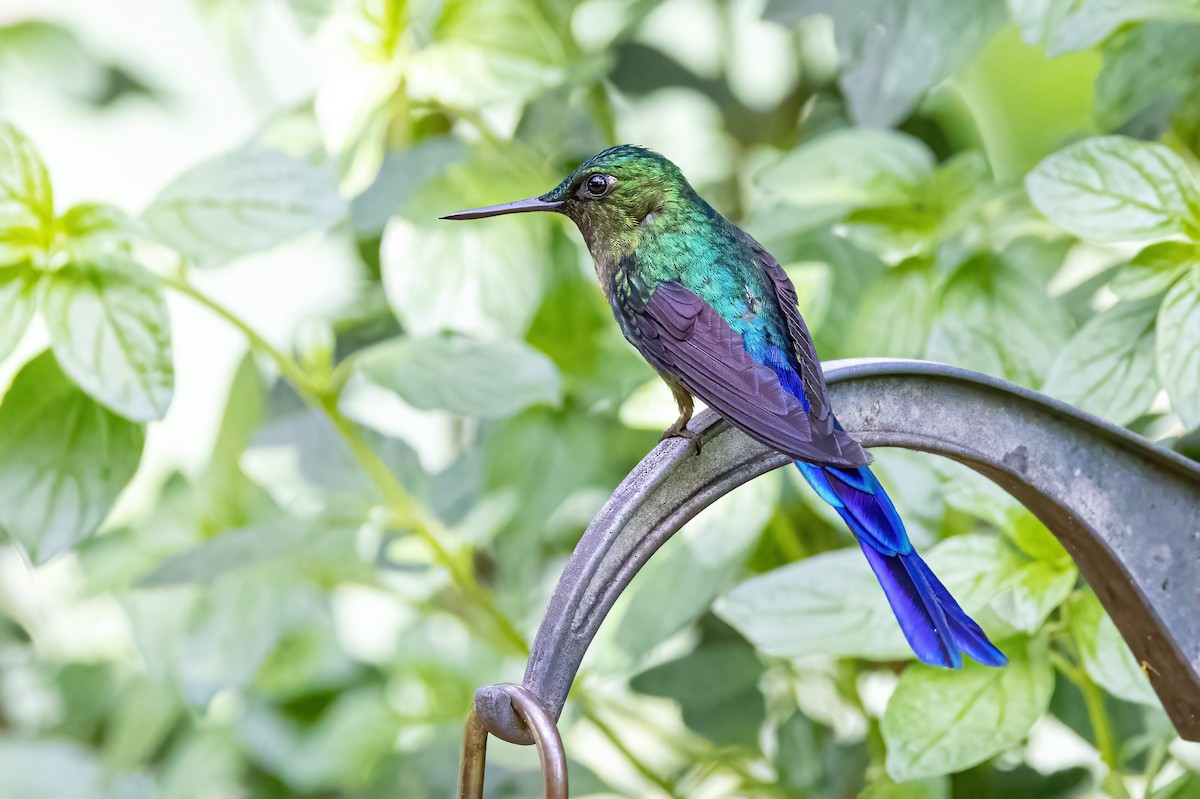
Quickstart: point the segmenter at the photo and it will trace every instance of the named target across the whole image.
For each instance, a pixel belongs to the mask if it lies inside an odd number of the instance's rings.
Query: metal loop
[[[568,777],[565,750],[554,718],[532,692],[522,686],[511,684],[493,686],[508,695],[515,714],[528,727],[538,752],[545,784],[545,799],[568,799]],[[465,727],[460,785],[459,799],[482,799],[485,771],[488,729],[478,707],[473,705]]]

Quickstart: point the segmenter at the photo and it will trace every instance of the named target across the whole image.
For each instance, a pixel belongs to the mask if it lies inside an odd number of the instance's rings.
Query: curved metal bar
[[[544,792],[545,799],[568,799],[568,773],[565,752],[556,723],[556,719],[528,689],[518,685],[503,684],[489,687],[497,694],[505,697],[509,709],[529,731],[537,749],[545,783]],[[488,729],[477,707],[470,712],[465,730],[459,793],[460,799],[482,799],[484,783]]]
[[[942,455],[961,462],[994,481],[1026,506],[1055,533],[1076,562],[1142,664],[1179,733],[1188,740],[1200,740],[1200,478],[1200,465],[1111,424],[1060,402],[997,379],[953,367],[917,361],[863,360],[827,363],[824,370],[840,420],[867,446],[898,446]],[[523,683],[557,718],[588,645],[614,601],[653,552],[703,508],[738,485],[789,462],[706,411],[690,424],[703,444],[697,456],[687,440],[667,440],[650,453],[619,486],[584,535],[563,572],[534,643]],[[507,703],[483,688],[477,695],[477,707],[491,733],[514,743],[529,744],[533,739]]]
[[[472,707],[468,717],[465,729],[461,762],[459,799],[482,799],[485,773],[488,732],[476,708]]]

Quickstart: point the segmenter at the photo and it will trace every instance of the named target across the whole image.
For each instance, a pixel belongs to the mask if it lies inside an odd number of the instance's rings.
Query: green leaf
[[[449,137],[436,137],[420,141],[407,149],[390,153],[386,156],[374,181],[350,202],[350,210],[354,229],[361,236],[378,236],[382,233],[390,217],[417,200],[422,189],[433,179],[452,165],[466,159],[467,148],[461,140]]]
[[[160,778],[162,789],[160,796],[173,796],[202,795],[208,792],[219,793],[239,790],[238,786],[244,784],[245,761],[241,743],[234,731],[209,725],[192,725],[180,731],[178,738],[173,742],[170,766]]]
[[[934,565],[951,580],[961,580],[965,576],[972,577],[965,597],[958,597],[963,604],[984,608],[982,620],[986,626],[993,615],[1007,627],[1032,634],[1037,631],[1052,612],[1068,597],[1078,578],[1078,573],[1073,560],[1049,530],[1029,512],[1014,503],[996,507],[977,504],[988,501],[986,495],[978,494],[965,509],[1001,527],[1008,541],[998,537],[974,535],[960,535],[945,541],[932,551]],[[955,489],[958,493],[952,502],[947,490],[949,504],[963,508],[962,500],[968,498],[960,481]]]
[[[1042,382],[1059,349],[1069,338],[1072,323],[1060,303],[1051,300],[1044,286],[1020,269],[1021,250],[1013,245],[999,258],[989,255],[978,256],[963,264],[944,289],[941,316],[934,324],[926,348],[926,357],[1005,378],[1022,385],[1037,386]]]
[[[248,352],[241,360],[231,380],[219,427],[213,437],[211,451],[204,479],[213,485],[217,493],[229,497],[233,495],[242,481],[240,466],[241,456],[250,444],[263,421],[264,411],[264,385],[253,355]]]
[[[300,26],[306,33],[310,34],[314,33],[331,13],[336,5],[336,0],[287,0],[287,3]]]
[[[855,548],[819,554],[744,581],[716,601],[713,611],[765,654],[782,657],[821,655],[889,660],[912,657],[911,651],[902,635],[877,581],[859,550]]]
[[[275,150],[246,148],[222,156],[190,169],[165,188],[143,213],[143,219],[151,233],[198,265],[221,264],[242,256],[271,248],[303,234],[328,227],[346,215],[346,206],[330,173]]]
[[[966,510],[1001,527],[1012,546],[1007,545],[1003,539],[972,535],[958,536],[943,543],[935,550],[940,568],[947,574],[977,574],[974,592],[987,591],[981,604],[986,603],[988,614],[994,614],[1000,621],[1016,630],[1033,634],[1038,630],[1053,611],[1066,600],[1078,580],[1078,572],[1071,557],[1048,529],[1028,511],[1013,502],[999,507],[975,506]],[[960,488],[954,506],[963,507],[958,502],[966,497]],[[976,495],[975,501],[987,502],[985,495]],[[959,563],[951,557],[961,557],[965,562]]]
[[[564,41],[564,33],[570,26],[562,17],[565,7],[526,0],[475,0],[471,2],[444,3],[437,21],[432,44],[410,55],[406,66],[409,94],[415,98],[432,100],[452,108],[469,108],[527,100],[541,91],[562,82],[568,65],[567,56],[574,44]]]
[[[205,705],[220,690],[247,685],[283,635],[301,615],[321,612],[309,589],[282,568],[268,568],[227,573],[205,586],[181,586],[169,589],[140,591],[127,595],[125,605],[133,624],[139,649],[154,679],[176,681],[186,701],[195,706]]]
[[[1039,211],[1059,226],[1080,237],[1101,242],[1137,241],[1163,237],[1193,230],[1197,224],[1190,206],[1195,204],[1196,190],[1186,164],[1166,146],[1115,136],[1087,139],[1071,145],[1044,159],[1026,178],[1025,184],[1030,197]]]
[[[953,795],[973,799],[1009,799],[1014,796],[1026,799],[1069,799],[1083,795],[1094,788],[1094,774],[1088,767],[1076,766],[1046,773],[1024,764],[1015,767],[1001,759],[990,763],[985,763],[952,776]]]
[[[569,241],[565,236],[550,236],[552,225],[546,214],[531,215],[520,224],[449,224],[434,218],[447,211],[489,204],[542,193],[555,177],[532,170],[526,165],[535,158],[521,145],[515,143],[510,151],[478,146],[467,150],[465,161],[450,164],[434,178],[425,181],[416,194],[406,194],[383,233],[380,251],[382,279],[389,304],[408,334],[425,337],[451,330],[483,339],[524,337],[550,283],[551,254],[560,252],[554,244]],[[456,148],[448,144],[443,148],[430,146],[427,158],[456,157]],[[574,242],[561,250],[562,259],[577,259],[580,251]],[[418,179],[426,179],[427,173],[417,172]]]
[[[1065,563],[1049,563],[1041,561],[1023,561],[1005,552],[1010,561],[1006,566],[1010,571],[1003,583],[1004,590],[992,600],[991,609],[1005,621],[1020,631],[1032,634],[1040,628],[1052,612],[1068,598],[1078,579],[1077,569],[1069,560]]]
[[[1104,48],[1104,63],[1095,85],[1097,117],[1103,128],[1112,129],[1120,127],[1144,111],[1157,111],[1162,118],[1155,137],[1161,134],[1184,96],[1194,88],[1200,68],[1200,48],[1195,46],[1200,34],[1200,25],[1157,22],[1139,25],[1114,37]]]
[[[170,321],[164,297],[152,278],[136,264],[118,257],[105,257],[86,262],[69,264],[48,276],[43,302],[43,313],[56,356],[64,371],[92,396],[125,417],[141,422],[163,418],[173,395],[174,379],[171,346]]]
[[[1156,297],[1135,302],[1121,303],[1089,319],[1061,352],[1050,369],[1041,391],[1119,424],[1127,424],[1148,409],[1158,390],[1154,364],[1155,322],[1159,304]]]
[[[844,223],[846,237],[857,246],[877,254],[890,264],[907,257],[928,255],[936,248],[938,240],[938,219],[932,207],[925,205],[926,200],[918,199],[913,205],[900,207],[858,209],[847,215]]]
[[[49,740],[25,741],[8,736],[0,742],[0,767],[6,777],[0,783],[0,799],[153,799],[154,789],[133,773],[114,779],[88,748],[74,742]]]
[[[1092,85],[1101,66],[1098,54],[1086,53],[1062,59],[1048,59],[1043,48],[1027,45],[1013,27],[1005,27],[974,60],[954,77],[954,94],[962,99],[971,113],[961,121],[976,130],[994,174],[1002,183],[997,187],[1009,209],[993,208],[991,213],[1017,212],[1019,220],[1026,221],[1027,203],[1020,202],[1010,188],[1047,155],[1068,143],[1096,132]],[[947,111],[954,102],[945,93],[933,98],[930,109],[937,104]]]
[[[1200,425],[1200,267],[1193,266],[1187,274],[1174,285],[1163,301],[1157,320],[1157,368],[1159,377],[1170,398],[1172,406],[1189,429]]]
[[[795,206],[845,206],[849,208],[906,205],[915,199],[932,172],[933,155],[919,139],[898,132],[857,128],[850,128],[831,132],[798,147],[762,174],[761,181],[765,189],[776,194]]]
[[[1072,558],[1052,532],[1030,512],[1022,507],[1017,516],[1004,525],[1004,531],[1009,539],[1023,552],[1034,560],[1057,566],[1072,564]]]
[[[245,727],[248,751],[294,787],[299,795],[334,792],[366,785],[369,776],[383,768],[387,759],[394,754],[394,740],[401,731],[399,716],[390,706],[381,687],[369,683],[337,693],[316,724],[299,724],[293,718],[268,706],[250,709]]]
[[[1167,291],[1176,280],[1192,266],[1200,265],[1200,248],[1193,244],[1183,242],[1169,241],[1150,245],[1137,254],[1129,263],[1119,268],[1108,288],[1124,300],[1138,300],[1153,297]]]
[[[633,678],[629,684],[635,691],[673,699],[680,703],[685,723],[696,732],[721,745],[756,745],[759,728],[765,719],[764,700],[757,683],[764,669],[753,651],[743,643],[723,641],[702,646],[687,656],[659,665]]]
[[[1104,39],[1113,31],[1129,22],[1158,19],[1175,20],[1200,19],[1200,7],[1195,0],[1138,0],[1134,3],[1123,0],[1008,0],[1013,21],[1020,26],[1023,36],[1028,43],[1044,45],[1051,57],[1086,48]]]
[[[897,781],[922,779],[959,771],[981,762],[1021,742],[1047,708],[1055,679],[1042,646],[1036,640],[1008,646],[1009,665],[996,669],[969,662],[962,670],[942,670],[914,664],[905,670],[882,718],[881,731],[887,746],[887,773]]]
[[[381,251],[383,281],[389,303],[406,330],[416,336],[429,336],[448,330],[487,339],[523,337],[540,304],[546,285],[547,226],[534,219],[523,225],[488,224],[464,226],[437,222],[436,226],[422,226],[402,218],[393,218],[385,230]]]
[[[764,20],[787,26],[792,25],[811,15],[820,14],[831,15],[837,8],[835,0],[769,0],[762,14]]]
[[[653,375],[648,365],[627,342],[614,322],[612,310],[592,275],[572,270],[555,270],[551,278],[554,282],[546,293],[530,327],[527,342],[555,362],[562,377],[564,395],[582,407],[611,407],[623,402]],[[576,243],[568,239],[564,230],[552,237],[553,247],[548,255],[551,262],[574,260],[577,256]],[[656,426],[660,432],[675,419],[674,415],[663,424]],[[667,406],[675,414],[674,401],[668,397]]]
[[[936,574],[940,574],[951,593],[970,614],[978,609],[978,619],[987,630],[998,620],[993,637],[1001,637],[1010,629],[1030,633],[1036,632],[1052,612],[1067,598],[1079,576],[1072,560],[1056,553],[1049,559],[1029,558],[999,537],[972,534],[956,536],[941,543],[930,552],[929,562]],[[1017,536],[1025,546],[1030,546],[1027,533]],[[1048,548],[1047,544],[1039,542],[1037,548]]]
[[[936,167],[925,195],[918,203],[917,210],[930,219],[935,238],[930,247],[931,254],[936,254],[935,248],[947,244],[954,246],[970,246],[965,242],[952,241],[966,232],[961,238],[971,235],[969,231],[976,229],[985,215],[984,208],[987,203],[996,201],[1002,195],[997,189],[992,167],[984,153],[971,150],[954,155]]]
[[[1089,677],[1113,696],[1132,702],[1158,707],[1160,703],[1146,675],[1116,627],[1094,594],[1088,589],[1073,596],[1069,605],[1070,630],[1080,653],[1082,664]]]
[[[124,245],[137,228],[137,222],[115,207],[98,203],[83,203],[71,207],[59,221],[62,232],[67,238],[67,246],[72,260],[80,260],[94,257],[99,253],[109,253],[118,245]]]
[[[848,742],[840,740],[833,730],[811,720],[800,712],[795,712],[778,729],[778,744],[775,760],[781,786],[801,791],[801,795],[825,798],[859,796],[868,763],[868,755],[865,741]]]
[[[1014,523],[1023,515],[1028,513],[1019,502],[998,485],[979,474],[955,462],[936,459],[931,466],[941,481],[937,491],[947,506],[971,515],[1005,531],[1011,530]]]
[[[1054,27],[1054,34],[1049,43],[1048,52],[1051,56],[1085,48],[1102,40],[1113,31],[1127,23],[1142,20],[1200,20],[1200,3],[1195,0],[1139,0],[1132,2],[1125,0],[1088,0],[1075,4],[1063,4],[1061,0],[1041,0],[1057,11],[1061,19]],[[1066,9],[1071,9],[1072,13],[1066,14]]]
[[[29,325],[36,308],[37,290],[41,276],[27,261],[6,266],[0,266],[0,362],[8,357],[20,341]]]
[[[445,4],[436,23],[435,36],[442,40],[459,42],[514,57],[544,64],[560,64],[566,62],[566,54],[561,45],[563,30],[559,25],[569,22],[571,9],[540,5],[534,0],[473,0],[473,2],[454,2]]]
[[[40,564],[96,530],[137,468],[144,439],[143,428],[106,410],[72,384],[60,370],[52,354],[47,351],[26,365],[17,375],[0,408],[0,526],[25,549],[33,561]]]
[[[770,474],[756,479],[721,498],[691,521],[643,569],[644,576],[629,588],[610,618],[616,616],[614,633],[617,644],[627,656],[637,662],[665,640],[699,618],[718,595],[729,588],[743,569],[746,560],[774,511],[780,495],[781,474]]]
[[[0,264],[6,264],[27,257],[30,251],[49,243],[48,232],[54,216],[53,193],[47,169],[31,143],[17,128],[0,120]]]
[[[421,410],[443,410],[462,415],[486,418],[502,418],[536,404],[558,405],[561,397],[560,377],[554,363],[543,354],[522,342],[509,340],[481,342],[461,337],[441,337],[419,338],[403,337],[378,346],[363,354],[358,367],[368,379],[394,392],[411,405]]]
[[[335,548],[348,538],[345,530],[328,529],[291,518],[243,529],[228,531],[193,548],[167,558],[137,582],[139,587],[148,588],[195,584],[204,585],[227,573],[284,560],[296,561],[297,556],[310,556],[315,552],[328,554]]]
[[[1070,7],[1071,0],[1007,0],[1010,16],[1013,23],[1019,27],[1026,43],[1033,45],[1045,43],[1053,33],[1054,29]]]
[[[819,554],[746,580],[717,600],[713,611],[766,654],[783,657],[823,656],[894,660],[914,657],[875,578],[861,553],[855,548]],[[930,549],[925,559],[963,609],[995,633],[1035,632],[1054,609],[1066,599],[1077,579],[1077,572],[1071,559],[1034,560],[995,535],[970,534],[951,537]]]
[[[892,611],[872,571],[857,547],[816,555],[746,580],[717,600],[713,611],[766,654],[783,657],[818,655],[888,660],[914,657],[899,628]],[[964,535],[940,543],[929,551],[926,561],[969,614],[986,607],[1018,573],[1020,564],[1002,542],[994,536]]]
[[[840,84],[855,122],[863,127],[880,128],[894,126],[907,116],[923,93],[971,61],[1004,24],[1006,14],[1003,0],[871,0],[857,3],[838,3],[832,7],[837,47],[842,66]]]
[[[624,477],[627,465],[640,459],[654,439],[626,429],[604,414],[553,411],[539,406],[489,426],[484,444],[486,490],[514,492],[521,500],[513,517],[497,539],[495,553],[500,571],[519,586],[543,573],[542,558],[548,544],[545,531],[551,517],[582,492],[591,492],[595,498],[589,505],[589,519],[603,501],[603,496]],[[568,548],[576,542],[580,526],[572,525],[566,539],[558,542]],[[595,497],[597,486],[605,486]],[[579,457],[586,451],[591,457]]]
[[[252,448],[240,459],[242,466],[252,479],[278,497],[286,497],[289,502],[300,496],[319,499],[322,505],[354,514],[364,514],[380,503],[379,489],[369,481],[364,481],[362,471],[348,449],[345,441],[324,415],[308,408],[289,389],[282,391],[277,387],[274,398],[290,397],[294,410],[288,413],[279,413],[258,431]],[[429,481],[415,452],[401,440],[383,435],[370,428],[356,426],[361,437],[414,498],[423,499],[429,490]]]
[[[1200,795],[1200,774],[1192,772],[1181,776],[1150,794],[1148,799],[1194,799]]]
[[[56,97],[63,101],[64,107],[79,113],[103,112],[120,100],[131,96],[144,102],[164,99],[155,90],[138,78],[139,66],[130,65],[130,59],[118,57],[116,64],[108,55],[113,49],[102,45],[99,37],[89,30],[86,22],[76,18],[52,21],[47,17],[7,17],[0,24],[0,56],[8,80],[39,97]]]
[[[173,728],[183,709],[167,686],[144,678],[136,681],[124,692],[112,715],[105,737],[106,760],[119,770],[130,770],[151,759]]]
[[[889,271],[863,295],[851,337],[850,351],[874,357],[918,358],[923,353],[934,314],[936,298],[928,261],[921,259],[910,259]]]

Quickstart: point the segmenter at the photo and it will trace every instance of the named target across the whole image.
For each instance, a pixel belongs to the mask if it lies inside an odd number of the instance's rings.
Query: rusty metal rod
[[[565,751],[554,717],[530,691],[522,686],[511,684],[503,684],[489,687],[507,698],[511,710],[528,731],[537,749],[543,775],[545,799],[568,799],[568,772]],[[460,782],[459,799],[482,799],[485,773],[488,730],[484,717],[476,705],[471,711],[465,728]]]

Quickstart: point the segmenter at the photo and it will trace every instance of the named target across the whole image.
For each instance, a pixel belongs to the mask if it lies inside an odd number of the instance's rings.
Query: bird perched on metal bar
[[[880,583],[912,650],[924,663],[949,668],[961,667],[964,654],[988,666],[1003,666],[1008,660],[961,608],[913,548],[894,505],[868,466],[872,458],[839,424],[831,407],[819,359],[798,308],[796,292],[784,270],[758,242],[718,213],[696,193],[676,165],[651,149],[621,144],[589,158],[554,189],[538,197],[450,214],[444,219],[465,220],[544,210],[565,215],[577,225],[593,257],[597,276],[623,334],[672,389],[680,415],[663,436],[690,436],[687,426],[697,397],[743,432],[792,458],[809,485],[838,512],[855,536]]]

